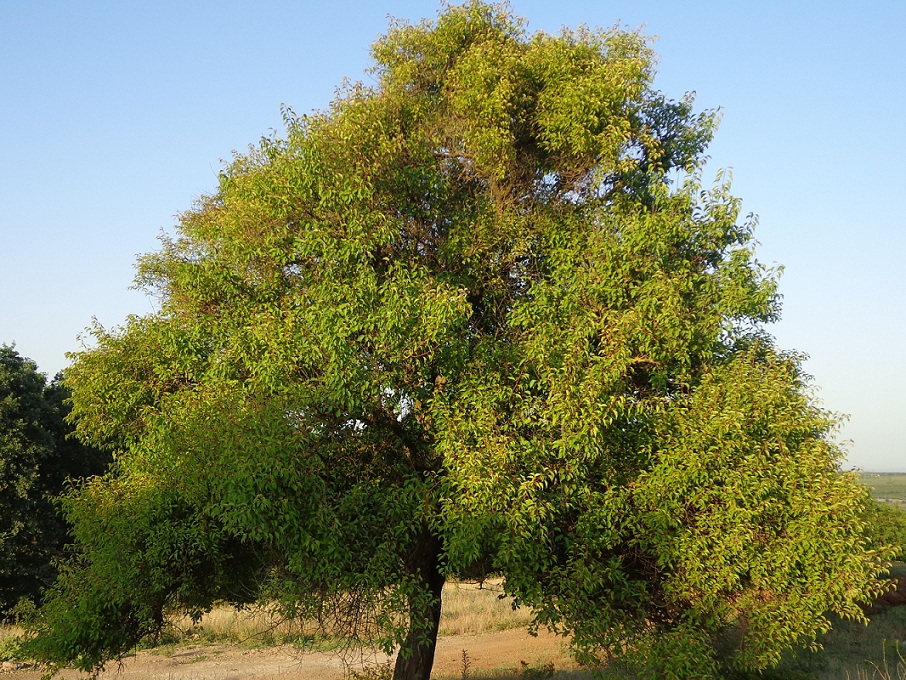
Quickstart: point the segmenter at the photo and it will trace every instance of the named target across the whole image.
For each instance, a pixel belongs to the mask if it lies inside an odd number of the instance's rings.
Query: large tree
[[[475,2],[444,9],[435,23],[396,24],[373,47],[375,85],[349,84],[326,111],[301,118],[286,110],[286,135],[268,137],[223,168],[217,190],[181,216],[175,236],[139,262],[138,282],[160,298],[160,311],[96,333],[96,346],[79,354],[68,376],[78,431],[85,441],[116,450],[116,471],[70,497],[65,505],[81,549],[61,577],[34,644],[46,658],[92,668],[126,651],[138,638],[158,631],[171,611],[199,613],[218,599],[265,602],[289,616],[323,623],[334,632],[400,649],[394,677],[427,679],[432,665],[443,582],[450,576],[501,573],[508,593],[536,612],[538,622],[566,634],[584,661],[622,657],[637,671],[664,677],[710,677],[727,668],[763,668],[828,626],[826,612],[861,617],[857,604],[874,589],[879,557],[866,548],[860,518],[863,494],[854,476],[839,472],[840,454],[830,438],[836,420],[814,406],[796,355],[776,350],[762,326],[779,315],[774,274],[754,260],[752,229],[725,181],[703,190],[699,175],[716,117],[693,112],[691,97],[673,101],[652,88],[653,56],[645,38],[634,32],[581,30],[529,36],[507,9]]]
[[[54,561],[61,557],[67,538],[67,527],[53,499],[62,493],[67,482],[102,473],[107,462],[107,455],[67,438],[71,428],[63,421],[69,409],[65,402],[67,392],[60,384],[59,376],[49,384],[34,362],[19,355],[13,347],[0,344],[0,620],[7,618],[21,599],[39,602],[42,590],[52,585],[56,573]]]

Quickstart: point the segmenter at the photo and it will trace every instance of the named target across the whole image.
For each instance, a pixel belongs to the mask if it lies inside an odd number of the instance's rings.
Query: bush
[[[906,512],[896,506],[873,499],[867,499],[863,517],[866,527],[866,532],[873,547],[880,548],[887,546],[893,546],[895,552],[890,558],[897,561],[906,561]]]

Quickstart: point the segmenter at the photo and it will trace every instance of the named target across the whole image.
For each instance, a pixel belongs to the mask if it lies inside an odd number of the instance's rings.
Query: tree
[[[69,409],[64,403],[67,394],[57,378],[48,385],[43,374],[39,373],[34,362],[20,356],[13,347],[2,345],[0,349],[0,620],[5,619],[22,598],[40,602],[41,591],[53,583],[55,576],[54,560],[61,556],[68,530],[52,499],[63,491],[66,482],[103,472],[105,456],[98,451],[66,439],[70,429],[63,420]]]
[[[571,641],[583,661],[623,658],[639,673],[662,677],[711,677],[729,668],[760,669],[829,626],[826,611],[861,618],[857,604],[876,589],[881,556],[866,547],[861,521],[862,491],[853,475],[839,472],[840,453],[830,439],[836,420],[814,405],[797,355],[776,350],[762,326],[779,316],[774,274],[753,257],[752,218],[744,220],[725,180],[703,190],[700,172],[716,116],[693,113],[691,96],[674,102],[652,88],[653,54],[642,35],[617,29],[529,35],[506,9],[474,1],[442,10],[436,23],[396,24],[373,46],[375,85],[349,84],[326,112],[299,117],[286,109],[286,135],[266,138],[223,168],[217,190],[180,217],[176,235],[139,261],[137,282],[160,298],[160,310],[112,331],[96,328],[96,346],[79,354],[69,374],[77,431],[85,441],[114,448],[118,459],[113,473],[68,497],[65,506],[81,550],[62,574],[32,645],[45,659],[95,668],[161,628],[169,611],[201,613],[216,599],[265,602],[287,616],[319,622],[337,633],[399,649],[395,678],[429,678],[445,577],[501,572],[507,592]]]

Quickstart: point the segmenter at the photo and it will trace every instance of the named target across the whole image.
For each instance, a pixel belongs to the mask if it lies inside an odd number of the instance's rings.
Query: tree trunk
[[[414,547],[407,560],[407,565],[411,573],[419,578],[432,600],[423,606],[414,605],[410,614],[409,631],[396,659],[393,680],[429,680],[434,660],[441,608],[441,594],[445,579],[439,569],[439,560],[441,549],[441,541],[426,527],[416,540]]]

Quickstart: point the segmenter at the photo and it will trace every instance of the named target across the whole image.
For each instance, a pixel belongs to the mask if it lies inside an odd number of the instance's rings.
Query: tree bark
[[[396,661],[393,676],[393,680],[429,680],[434,660],[441,608],[441,595],[445,579],[439,568],[441,542],[427,527],[422,530],[406,562],[410,572],[418,578],[430,596],[430,601],[421,606],[416,604],[410,612],[410,623],[406,639],[399,651]]]

